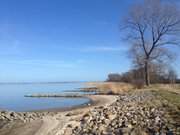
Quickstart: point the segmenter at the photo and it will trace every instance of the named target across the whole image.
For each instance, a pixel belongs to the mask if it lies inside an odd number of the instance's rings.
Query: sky
[[[109,73],[119,73],[124,72],[131,68],[131,64],[127,54],[127,43],[121,40],[121,34],[119,28],[120,21],[125,15],[130,5],[132,5],[134,1],[130,0],[2,0],[0,3],[0,82],[34,82],[67,81],[104,81]],[[180,68],[180,64],[177,60],[174,64],[176,69]]]

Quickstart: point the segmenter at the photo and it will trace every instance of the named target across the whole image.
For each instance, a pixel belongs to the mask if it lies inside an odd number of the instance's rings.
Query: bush
[[[133,80],[132,83],[134,87],[134,88],[138,89],[142,89],[144,86],[144,80],[140,79],[136,79],[138,80]]]

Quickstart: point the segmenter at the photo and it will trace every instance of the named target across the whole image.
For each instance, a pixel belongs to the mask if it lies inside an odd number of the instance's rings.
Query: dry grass
[[[157,90],[167,91],[174,92],[180,94],[180,84],[153,84],[155,85],[152,85],[148,88],[152,89]]]
[[[86,84],[88,85],[86,86],[91,87],[97,87],[100,92],[104,94],[110,93],[114,94],[118,94],[124,92],[126,92],[133,89],[134,87],[130,84],[126,83],[112,82],[91,82]]]
[[[131,90],[136,90],[138,89],[136,85],[131,84],[127,83],[115,82],[90,82],[86,83],[86,86],[89,87],[96,87],[99,92],[100,90],[100,93],[105,94],[117,94],[130,91]],[[173,92],[178,93],[180,94],[180,84],[154,84],[148,87],[141,88],[140,90],[161,90]]]
[[[96,87],[100,93],[105,94],[117,94],[130,91],[132,90],[136,90],[138,89],[135,85],[127,83],[115,82],[90,82],[85,84],[87,85],[85,86],[92,87]],[[173,84],[175,85],[167,84],[155,84],[151,85],[152,86],[142,88],[141,90],[157,90],[168,91],[178,93],[180,94],[180,84]]]
[[[173,92],[162,90],[158,90],[154,91],[154,92],[159,95],[164,99],[165,99],[172,104],[179,107],[180,109],[180,94],[178,94]]]
[[[173,120],[170,121],[174,121],[173,122],[175,125],[176,126],[180,125],[176,123],[180,123],[180,94],[173,92],[175,91],[171,92],[170,90],[166,91],[168,90],[155,90],[152,92],[154,92],[156,96],[158,96],[159,101],[161,102],[164,108],[166,108],[167,113],[166,117],[167,117]]]

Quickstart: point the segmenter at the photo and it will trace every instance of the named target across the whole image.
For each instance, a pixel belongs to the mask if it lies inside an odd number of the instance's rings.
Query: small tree
[[[161,0],[146,0],[142,3],[140,3],[136,5],[133,5],[129,13],[125,19],[123,26],[123,29],[127,30],[126,39],[127,39],[132,42],[130,43],[132,44],[131,51],[132,57],[133,55],[134,62],[140,65],[144,68],[145,82],[147,86],[150,84],[150,78],[149,71],[150,63],[164,60],[166,56],[168,59],[170,56],[169,49],[165,46],[167,45],[171,45],[171,46],[179,44],[180,24],[180,13],[178,8],[175,4],[159,1]]]
[[[112,73],[108,75],[108,77],[107,81],[112,82],[120,82],[121,80],[121,75],[116,73]]]

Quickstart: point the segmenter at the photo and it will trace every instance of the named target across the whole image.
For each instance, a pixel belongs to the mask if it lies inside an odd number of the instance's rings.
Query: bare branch
[[[166,45],[180,45],[180,42],[178,42],[180,39],[180,11],[177,6],[171,3],[165,3],[159,0],[145,0],[145,2],[140,4],[134,5],[128,15],[128,19],[125,20],[125,25],[128,32],[128,38],[130,39],[132,46],[131,54],[133,54],[134,62],[139,63],[140,66],[144,65],[145,71],[146,79],[148,79],[148,63],[150,63],[153,61],[163,61],[165,58],[170,59],[171,57],[170,53],[164,48],[165,49],[161,48]]]

